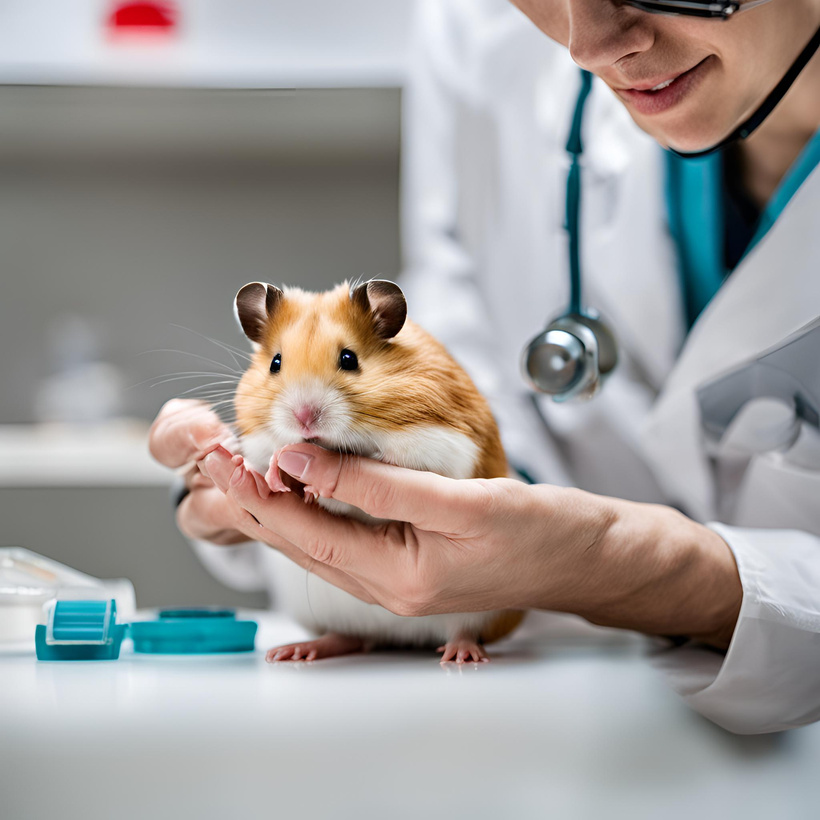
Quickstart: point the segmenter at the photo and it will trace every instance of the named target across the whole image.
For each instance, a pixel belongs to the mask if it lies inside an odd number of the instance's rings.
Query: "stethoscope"
[[[557,403],[576,398],[592,398],[617,363],[618,353],[615,336],[594,310],[583,308],[580,254],[579,212],[580,208],[580,158],[583,152],[581,129],[585,105],[592,87],[593,74],[582,69],[580,91],[576,102],[566,149],[570,156],[566,195],[566,227],[569,249],[570,296],[568,309],[549,323],[545,330],[532,339],[523,352],[522,363],[524,376],[534,390],[550,395]]]
[[[556,402],[592,398],[617,365],[618,347],[614,333],[594,310],[584,307],[582,300],[579,217],[581,194],[580,176],[583,148],[581,133],[584,110],[592,86],[593,74],[581,69],[581,84],[574,111],[566,149],[571,159],[566,188],[566,228],[568,240],[570,297],[567,310],[552,320],[544,330],[532,339],[522,352],[522,372],[525,380],[533,390],[546,394]],[[786,74],[754,113],[720,143],[704,151],[690,154],[672,151],[683,158],[701,157],[718,150],[733,141],[746,138],[758,127],[779,102],[820,45],[819,29],[799,55]],[[662,5],[636,2],[636,6]],[[664,5],[674,5],[667,0]]]

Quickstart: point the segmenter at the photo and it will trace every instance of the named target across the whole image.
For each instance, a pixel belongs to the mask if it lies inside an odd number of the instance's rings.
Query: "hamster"
[[[234,400],[236,424],[242,454],[248,464],[273,485],[281,480],[274,457],[283,446],[306,441],[334,450],[364,456],[408,468],[435,472],[456,479],[506,477],[507,463],[493,414],[470,378],[439,342],[407,318],[405,296],[396,284],[381,279],[351,285],[345,282],[329,292],[315,293],[256,282],[245,285],[235,297],[235,315],[254,348],[251,363],[237,386]],[[365,603],[276,553],[275,595],[280,606],[319,638],[269,650],[267,661],[312,660],[366,649],[374,645],[439,647],[443,661],[484,661],[489,659],[482,645],[510,633],[524,617],[518,610],[408,617],[396,615],[377,605]],[[331,499],[318,498],[319,505],[333,512],[370,520],[362,511]]]

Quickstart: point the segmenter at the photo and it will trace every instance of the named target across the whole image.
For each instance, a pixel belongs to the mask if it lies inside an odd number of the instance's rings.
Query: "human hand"
[[[329,513],[315,505],[307,505],[294,493],[277,493],[267,499],[260,496],[257,483],[246,469],[218,448],[200,461],[200,467],[230,498],[258,520],[256,536],[319,575],[363,599],[405,616],[541,606],[547,596],[558,606],[564,568],[567,555],[581,556],[605,533],[611,514],[605,499],[549,485],[533,487],[508,479],[455,481],[432,473],[404,469],[368,459],[339,455],[308,444],[285,448],[279,455],[279,469],[306,485],[305,493],[352,504],[383,523],[369,524]]]
[[[251,472],[218,447],[199,462],[201,470],[256,523],[255,538],[273,546],[304,567],[362,599],[406,616],[513,608],[534,608],[573,612],[596,623],[667,635],[686,635],[720,647],[729,645],[743,594],[730,548],[716,533],[668,507],[634,503],[550,485],[526,485],[507,479],[454,480],[302,444],[285,448],[277,455],[280,469],[305,485],[305,493],[349,503],[383,522],[370,525],[306,504],[295,493],[276,493],[266,498]]]
[[[196,400],[174,399],[165,404],[154,421],[149,432],[149,449],[153,457],[164,466],[183,472],[189,493],[178,506],[176,514],[177,525],[186,536],[224,545],[240,543],[251,539],[241,529],[242,523],[247,524],[247,514],[197,469],[195,462],[220,443],[231,437],[231,431],[206,404]]]

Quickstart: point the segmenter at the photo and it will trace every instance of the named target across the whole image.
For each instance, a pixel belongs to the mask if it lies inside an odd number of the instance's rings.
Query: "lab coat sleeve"
[[[805,532],[791,530],[745,529],[712,522],[711,527],[727,542],[736,560],[743,589],[742,605],[733,637],[725,655],[700,647],[688,645],[661,653],[656,661],[669,677],[670,683],[691,707],[719,725],[735,733],[746,734],[773,732],[800,726],[820,719],[820,538]]]
[[[403,99],[402,178],[402,240],[405,269],[400,280],[408,298],[410,316],[441,341],[467,371],[490,404],[499,426],[510,463],[544,482],[570,484],[557,451],[533,405],[519,383],[511,384],[511,375],[498,363],[493,336],[493,324],[484,294],[476,281],[476,270],[481,264],[479,251],[467,247],[459,229],[461,203],[459,194],[462,163],[458,162],[470,110],[476,105],[471,78],[474,46],[471,42],[471,24],[479,15],[470,4],[423,0],[417,7],[415,34],[411,39],[409,71]]]
[[[205,567],[217,580],[234,589],[241,591],[268,591],[269,587],[260,559],[259,552],[263,547],[257,542],[251,542],[230,546],[223,546],[191,538],[190,542],[194,552]]]

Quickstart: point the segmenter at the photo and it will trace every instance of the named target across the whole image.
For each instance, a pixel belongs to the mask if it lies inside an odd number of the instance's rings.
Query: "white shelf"
[[[155,462],[148,453],[147,438],[148,426],[140,422],[122,422],[99,428],[16,425],[0,425],[0,488],[45,487],[104,487],[169,486],[173,478],[173,473]]]
[[[104,0],[29,0],[0,5],[0,84],[47,85],[121,85],[226,88],[300,88],[399,87],[403,80],[408,27],[414,0],[298,0],[175,0],[179,23],[173,36],[146,41],[113,37],[105,24],[115,4]]]

